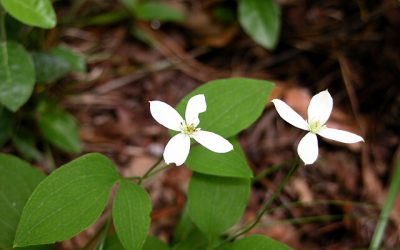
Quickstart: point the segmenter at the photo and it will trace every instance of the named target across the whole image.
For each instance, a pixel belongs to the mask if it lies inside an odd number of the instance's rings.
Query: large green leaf
[[[81,145],[77,123],[73,116],[67,112],[58,108],[52,109],[46,109],[40,114],[39,121],[39,126],[43,135],[47,140],[60,149],[70,153],[79,153],[81,150]]]
[[[253,39],[258,43],[268,49],[274,49],[278,42],[280,31],[281,22],[280,17],[280,10],[279,5],[276,4],[274,0],[239,0],[239,19],[240,23],[243,28],[248,34]]]
[[[0,42],[0,103],[12,111],[16,111],[28,100],[32,93],[35,82],[35,76],[34,65],[30,55],[20,44],[13,42]]]
[[[13,118],[10,112],[4,108],[0,106],[0,146],[2,146],[10,137],[12,130]]]
[[[18,20],[26,24],[43,28],[53,28],[56,24],[56,16],[52,4],[50,0],[0,0],[0,2],[8,13]]]
[[[154,2],[144,2],[146,3],[137,4],[134,8],[133,10],[135,15],[138,19],[145,20],[153,20],[153,19],[161,21],[182,22],[185,18],[184,14],[180,11],[174,8],[169,5],[164,3]]]
[[[222,177],[213,176],[194,173],[190,182],[188,194],[188,208],[189,214],[193,221],[198,227],[207,237],[212,242],[216,240],[218,236],[239,220],[243,213],[247,204],[251,184],[249,179]]]
[[[113,220],[117,234],[122,244],[126,250],[141,250],[147,237],[151,219],[150,217],[151,207],[151,201],[146,191],[141,187],[127,180],[121,180],[120,186],[117,192],[113,205]]]
[[[270,94],[274,86],[270,81],[241,78],[230,78],[211,81],[201,86],[187,96],[177,105],[177,109],[181,115],[185,113],[186,105],[190,97],[199,94],[204,94],[207,105],[207,110],[200,114],[200,122],[199,127],[204,130],[216,133],[226,138],[231,137],[250,126],[261,114],[268,100]]]
[[[272,250],[293,250],[293,249],[284,244],[272,239],[262,235],[251,235],[244,238],[234,242],[226,244],[221,247],[220,247],[216,250]]]
[[[113,163],[106,157],[100,154],[92,153],[81,157],[64,165],[55,171],[39,184],[29,199],[23,211],[18,227],[14,244],[17,246],[24,246],[51,243],[68,239],[82,231],[93,223],[101,214],[107,202],[112,185],[120,178]]]
[[[191,149],[188,159],[187,158],[186,163],[190,169],[199,173],[229,177],[250,178],[253,176],[250,168],[248,165],[243,152],[240,145],[235,138],[230,140],[234,146],[234,150],[227,153],[218,154],[211,151],[202,146],[196,146]]]
[[[0,248],[12,248],[16,230],[24,205],[35,188],[44,177],[44,174],[35,169],[26,162],[12,155],[0,154],[0,233]]]

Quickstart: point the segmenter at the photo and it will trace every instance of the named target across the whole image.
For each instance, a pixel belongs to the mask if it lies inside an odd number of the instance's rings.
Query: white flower
[[[201,130],[198,126],[200,123],[199,114],[206,111],[207,107],[204,94],[199,94],[189,99],[186,108],[185,121],[176,110],[166,103],[159,101],[150,101],[150,110],[151,114],[156,121],[169,129],[181,132],[172,137],[166,146],[163,155],[164,159],[167,164],[174,163],[178,166],[184,163],[188,156],[190,148],[190,138],[192,138],[205,147],[210,150],[219,153],[225,153],[231,151],[233,148],[232,144],[227,140],[219,135],[211,132]]]
[[[345,131],[337,129],[329,128],[325,125],[331,113],[333,105],[333,101],[331,96],[327,90],[325,90],[313,96],[308,107],[308,118],[306,122],[303,118],[284,102],[278,99],[272,100],[278,113],[285,121],[298,128],[309,131],[300,141],[297,150],[300,157],[304,162],[306,164],[311,164],[315,162],[318,156],[318,145],[317,134],[323,137],[345,143],[354,143],[364,141],[363,138],[355,134]]]

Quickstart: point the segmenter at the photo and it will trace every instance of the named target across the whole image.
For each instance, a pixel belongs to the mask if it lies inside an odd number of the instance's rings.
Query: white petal
[[[289,106],[284,102],[278,99],[277,99],[272,100],[272,101],[278,113],[285,121],[298,128],[305,130],[309,130],[308,127],[308,123],[296,112]]]
[[[188,125],[192,124],[196,127],[200,122],[198,117],[200,113],[205,112],[207,107],[205,99],[205,97],[203,94],[199,94],[190,98],[187,104],[186,109],[185,116],[186,122]]]
[[[330,94],[327,90],[325,90],[313,96],[310,102],[308,109],[308,121],[309,123],[313,121],[319,121],[322,125],[326,123],[326,122],[329,118],[332,110],[333,104],[333,100]]]
[[[204,131],[200,130],[193,135],[193,138],[199,143],[208,149],[215,152],[220,153],[225,153],[230,151],[233,149],[233,145],[227,140],[221,136],[212,132]]]
[[[156,121],[162,125],[172,130],[179,131],[181,130],[181,125],[184,121],[180,115],[176,110],[166,103],[159,101],[150,101],[150,110],[151,114]]]
[[[297,150],[300,157],[305,164],[311,164],[315,162],[318,156],[318,142],[317,137],[314,133],[308,132],[300,141]]]
[[[190,137],[184,134],[180,133],[171,138],[169,142],[167,144],[164,151],[163,155],[164,159],[167,164],[175,163],[178,166],[182,165],[186,160],[188,156],[190,148]]]
[[[354,143],[364,141],[362,137],[357,135],[353,133],[342,130],[330,128],[325,128],[325,129],[320,130],[318,134],[323,137],[333,140],[345,143]]]

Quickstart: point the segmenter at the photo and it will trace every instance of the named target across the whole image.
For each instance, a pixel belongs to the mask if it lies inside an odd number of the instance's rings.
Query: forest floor
[[[259,46],[244,33],[237,22],[221,23],[212,16],[212,9],[217,6],[237,7],[235,1],[207,0],[203,1],[173,1],[191,17],[182,24],[135,21],[129,18],[105,25],[84,25],[80,22],[86,18],[74,20],[76,27],[68,24],[53,30],[47,38],[48,46],[61,42],[86,55],[88,62],[88,74],[75,74],[51,88],[55,97],[61,97],[63,105],[75,115],[80,125],[80,133],[85,152],[101,152],[111,157],[118,165],[125,176],[141,175],[160,157],[169,138],[168,131],[153,120],[150,114],[148,100],[161,100],[174,106],[190,91],[210,80],[229,77],[248,77],[273,81],[277,84],[272,97],[282,99],[305,117],[310,96],[328,88],[334,99],[334,110],[328,125],[354,132],[364,137],[365,143],[345,145],[320,140],[320,154],[316,164],[301,167],[274,204],[274,208],[253,231],[270,236],[297,249],[312,250],[316,249],[337,250],[367,248],[379,217],[379,212],[384,203],[395,162],[399,160],[400,120],[400,10],[398,1],[311,1],[278,1],[282,8],[282,28],[279,46],[272,52]],[[276,188],[289,169],[287,162],[296,157],[296,147],[304,132],[290,126],[279,117],[270,102],[266,100],[267,106],[262,116],[255,124],[240,135],[240,141],[255,175],[264,174],[254,185],[242,224],[254,218],[258,209]],[[185,167],[171,167],[145,183],[153,201],[152,225],[151,233],[169,243],[186,200],[187,187],[191,172]],[[74,14],[83,18],[101,13],[117,11],[120,6],[104,1],[87,1],[76,9],[60,4],[58,14],[62,17]],[[400,249],[400,200],[398,196],[384,239],[385,249]],[[92,228],[74,239],[63,243],[63,249],[77,249],[96,229]],[[55,159],[60,164],[68,160],[68,156],[59,153]],[[146,42],[138,40],[138,34],[146,34]]]

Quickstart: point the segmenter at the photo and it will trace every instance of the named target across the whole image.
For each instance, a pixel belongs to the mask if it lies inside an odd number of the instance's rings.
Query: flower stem
[[[262,217],[268,210],[277,197],[279,196],[285,186],[296,171],[300,165],[300,161],[298,159],[292,166],[292,167],[288,173],[279,185],[277,189],[268,200],[261,208],[257,214],[257,215],[254,221],[249,225],[248,226],[229,237],[228,237],[226,241],[231,241],[244,234],[248,232],[256,226],[260,221]]]
[[[142,177],[139,178],[138,184],[140,185],[143,181],[144,180],[151,176],[152,176],[152,172],[158,167],[163,160],[163,157],[160,157],[157,161],[157,162],[152,165],[145,173]]]

